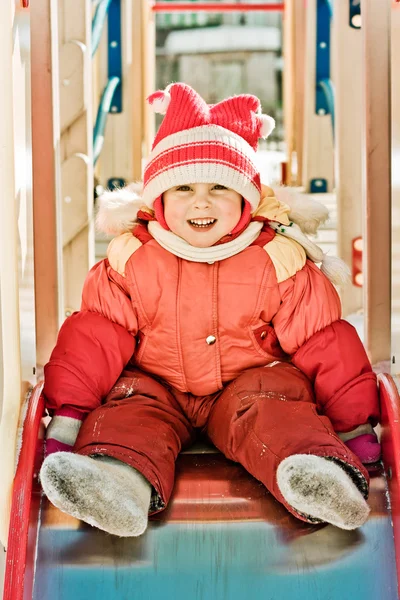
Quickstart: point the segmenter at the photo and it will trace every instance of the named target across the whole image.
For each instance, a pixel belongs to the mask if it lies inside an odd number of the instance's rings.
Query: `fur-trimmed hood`
[[[350,274],[348,266],[339,258],[326,255],[306,234],[314,234],[320,225],[328,219],[329,213],[325,206],[306,195],[287,187],[272,188],[262,185],[262,191],[260,203],[256,211],[252,213],[252,221],[266,220],[277,233],[297,241],[304,249],[309,259],[320,264],[321,270],[334,285],[343,285],[348,282]],[[143,204],[141,197],[142,183],[133,183],[124,188],[113,191],[107,191],[99,197],[96,223],[98,230],[108,235],[118,235],[131,231],[139,217],[155,221],[154,212]]]
[[[106,190],[103,194],[98,197],[97,204],[96,227],[98,231],[108,235],[116,236],[131,230],[137,221],[137,215],[140,209],[144,207],[143,202],[141,198],[142,183],[133,183],[123,188],[112,190]]]
[[[288,187],[278,187],[273,189],[262,185],[262,195],[259,206],[253,214],[253,218],[264,218],[288,226],[294,221],[305,234],[314,234],[320,225],[328,219],[329,215],[326,207],[308,196]],[[96,220],[96,225],[98,230],[108,235],[117,235],[131,230],[138,218],[139,211],[154,215],[153,211],[144,205],[141,197],[142,183],[138,182],[113,191],[105,191],[98,199],[98,210]]]

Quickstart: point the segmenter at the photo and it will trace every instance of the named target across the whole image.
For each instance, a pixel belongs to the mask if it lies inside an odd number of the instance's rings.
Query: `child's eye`
[[[185,185],[181,185],[176,188],[177,191],[190,191],[190,186]]]
[[[228,188],[220,184],[217,184],[213,186],[213,189],[220,190],[224,190],[228,189]]]

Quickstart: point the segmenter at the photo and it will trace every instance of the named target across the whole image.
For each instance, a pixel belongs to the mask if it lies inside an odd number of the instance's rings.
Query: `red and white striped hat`
[[[144,172],[144,189],[142,199],[148,207],[153,208],[156,200],[160,198],[163,192],[175,186],[191,183],[220,183],[236,191],[249,203],[251,212],[255,211],[260,201],[261,186],[259,170],[256,165],[255,156],[259,137],[268,137],[275,125],[274,118],[261,114],[261,107],[259,99],[252,95],[240,95],[226,99],[214,105],[208,105],[194,89],[184,83],[173,83],[164,90],[153,93],[148,99],[154,110],[165,115],[154,141],[151,153]]]

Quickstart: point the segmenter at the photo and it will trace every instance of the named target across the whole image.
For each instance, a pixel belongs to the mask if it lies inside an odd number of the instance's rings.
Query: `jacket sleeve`
[[[53,412],[66,405],[85,412],[92,410],[100,404],[103,397],[107,395],[130,359],[135,349],[135,336],[137,332],[137,319],[124,278],[110,268],[107,259],[94,266],[89,273],[84,285],[81,311],[75,313],[65,321],[60,330],[57,343],[45,368],[45,377],[44,394],[47,400],[47,408]]]
[[[349,431],[362,424],[370,422],[374,426],[378,422],[379,414],[378,394],[376,379],[363,346],[354,327],[340,318],[341,312],[340,300],[334,287],[321,271],[311,261],[307,261],[306,265],[294,276],[280,283],[281,305],[273,320],[273,324],[282,349],[290,355],[294,365],[307,375],[314,385],[316,400],[319,411],[329,417],[335,430],[339,432]]]

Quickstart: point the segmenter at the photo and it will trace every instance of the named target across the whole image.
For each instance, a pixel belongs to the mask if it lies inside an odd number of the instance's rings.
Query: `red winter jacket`
[[[57,344],[45,369],[45,392],[49,409],[54,410],[66,404],[85,411],[93,410],[109,392],[130,359],[144,371],[158,376],[177,389],[201,396],[214,393],[246,369],[265,365],[277,360],[290,360],[314,382],[318,410],[329,416],[336,431],[345,432],[365,423],[376,424],[378,419],[378,400],[376,378],[355,329],[340,317],[340,302],[334,287],[314,264],[306,259],[304,249],[297,243],[265,228],[256,241],[238,254],[213,264],[190,262],[179,258],[163,248],[139,225],[132,231],[119,236],[110,245],[108,257],[94,266],[86,279],[81,310],[66,320],[60,331]]]

